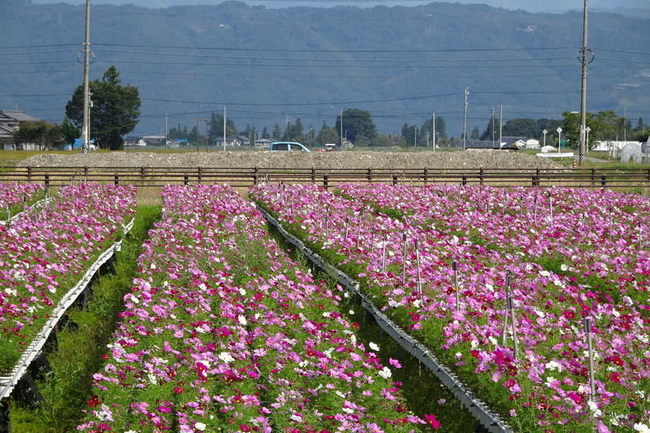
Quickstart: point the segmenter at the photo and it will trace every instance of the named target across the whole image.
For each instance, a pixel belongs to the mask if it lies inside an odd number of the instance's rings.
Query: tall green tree
[[[223,138],[223,133],[224,119],[222,113],[213,112],[208,123],[208,133],[210,142],[213,143],[219,138]],[[228,118],[226,120],[226,136],[233,136],[237,135],[237,131],[235,123],[232,119]]]
[[[589,142],[610,140],[623,139],[623,132],[626,127],[626,123],[624,118],[618,116],[614,111],[609,110],[596,113],[587,113],[586,120],[586,124],[591,129]],[[568,139],[570,147],[575,147],[578,145],[580,136],[580,117],[579,113],[573,112],[564,112],[563,117],[562,126],[563,130],[562,135]]]
[[[513,136],[531,138],[535,138],[539,136],[540,131],[538,123],[536,120],[528,118],[518,118],[509,120],[504,124],[503,131],[503,136]]]
[[[272,133],[272,139],[276,140],[280,140],[282,137],[282,131],[280,125],[277,123],[275,123],[274,126]]]
[[[495,115],[490,118],[487,124],[485,129],[480,136],[480,140],[494,140],[498,141],[499,137],[500,123],[500,119]]]
[[[405,146],[413,146],[416,135],[418,133],[418,129],[416,125],[412,125],[405,123],[402,128],[401,132],[401,136],[404,141]]]
[[[122,137],[132,131],[137,124],[140,113],[139,109],[141,104],[138,88],[133,86],[123,86],[119,77],[119,73],[114,66],[110,66],[104,74],[102,80],[93,80],[89,84],[91,94],[92,106],[90,114],[90,134],[96,141],[100,148],[115,150],[123,149],[124,143]],[[79,85],[66,106],[66,114],[78,128],[83,125],[83,86]]]
[[[65,144],[73,144],[76,139],[80,137],[80,129],[74,125],[74,123],[66,116],[61,124],[60,128]]]
[[[435,121],[436,126],[435,130],[438,139],[447,138],[446,127],[446,122],[444,118],[440,116],[436,116]],[[432,128],[433,118],[431,118],[426,120],[420,128],[420,132],[422,135],[426,135],[428,131],[430,138],[432,135]]]
[[[356,109],[348,109],[343,112],[343,126],[341,129],[341,115],[337,116],[335,127],[336,131],[340,132],[342,128],[344,137],[353,142],[358,138],[361,137],[371,140],[375,138],[377,134],[375,125],[369,112],[364,110]]]
[[[337,131],[334,128],[328,127],[326,123],[324,122],[318,134],[317,139],[317,144],[323,145],[329,143],[333,143],[337,144],[339,139]]]

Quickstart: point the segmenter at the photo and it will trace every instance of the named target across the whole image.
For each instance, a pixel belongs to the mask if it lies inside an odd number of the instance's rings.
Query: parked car
[[[310,150],[300,143],[296,142],[272,142],[269,149],[271,151],[289,151],[310,152]]]

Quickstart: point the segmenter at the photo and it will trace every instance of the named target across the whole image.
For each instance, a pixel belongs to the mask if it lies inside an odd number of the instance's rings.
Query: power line
[[[101,43],[94,43],[95,46],[128,47],[133,48],[152,48],[194,50],[219,51],[238,51],[261,52],[288,52],[311,53],[414,53],[419,53],[434,52],[439,53],[462,52],[496,52],[519,51],[561,50],[574,50],[578,48],[574,46],[549,47],[517,48],[477,48],[455,49],[334,49],[330,50],[320,49],[289,49],[267,48],[246,48],[224,47],[207,47],[185,46],[170,46],[139,44]]]

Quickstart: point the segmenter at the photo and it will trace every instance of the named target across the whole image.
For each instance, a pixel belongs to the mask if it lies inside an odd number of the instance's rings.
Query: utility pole
[[[89,74],[90,52],[90,0],[86,0],[85,30],[85,34],[83,46],[83,60],[84,58],[83,69],[84,78],[83,87],[84,94],[83,109],[82,142],[82,150],[84,154],[89,150],[90,142],[90,107]]]
[[[224,104],[223,126],[223,150],[226,151],[226,129],[227,125],[226,116],[226,107]]]
[[[167,147],[168,137],[168,114],[169,113],[165,112],[165,120],[164,124],[165,134],[164,132],[165,140],[165,147]]]
[[[463,150],[466,150],[467,134],[467,115],[468,105],[469,87],[467,87],[466,89],[465,87],[464,98],[464,107],[463,128]]]
[[[196,125],[196,133],[195,138],[196,142],[197,152],[199,151],[200,135],[199,134],[199,122],[201,119],[202,118],[197,118]]]
[[[499,104],[500,113],[499,132],[499,149],[501,148],[503,141],[503,105],[501,104]]]
[[[496,113],[495,108],[496,107],[492,106],[492,147],[495,148],[495,132],[496,134],[495,127],[495,121]]]
[[[432,138],[432,142],[433,152],[435,152],[436,148],[436,114],[437,113],[433,112],[432,119],[432,133],[433,137]]]
[[[624,106],[623,109],[623,142],[627,143],[627,106]]]
[[[418,131],[417,126],[414,126],[414,147],[417,147],[417,135]]]
[[[581,119],[579,151],[578,164],[581,165],[585,156],[587,151],[586,134],[587,95],[588,66],[593,60],[593,56],[591,51],[588,47],[588,0],[584,0],[583,19],[583,35],[582,48],[579,53],[581,64],[581,104],[580,115]]]
[[[343,141],[343,111],[341,106],[340,109],[340,145],[342,149]]]

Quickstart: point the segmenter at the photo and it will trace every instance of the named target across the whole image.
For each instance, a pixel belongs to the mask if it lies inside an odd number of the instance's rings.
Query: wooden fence
[[[502,169],[497,168],[455,169],[424,168],[420,169],[335,169],[313,168],[292,169],[276,168],[170,167],[0,167],[0,181],[34,182],[52,186],[58,186],[79,182],[130,184],[143,187],[159,187],[170,184],[227,183],[236,187],[247,187],[261,182],[310,183],[328,186],[345,182],[357,182],[403,184],[424,184],[439,183],[469,185],[475,184],[497,186],[583,187],[612,188],[650,187],[650,169]]]

